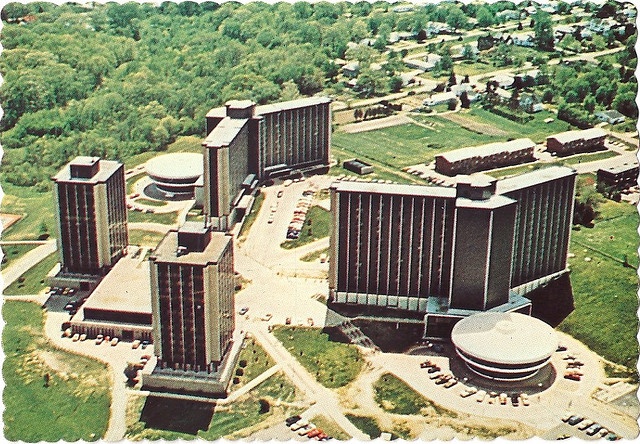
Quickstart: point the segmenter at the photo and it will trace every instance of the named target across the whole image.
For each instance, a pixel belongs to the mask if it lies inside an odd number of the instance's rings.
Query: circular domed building
[[[173,153],[156,157],[146,163],[146,173],[152,180],[157,189],[165,193],[167,197],[180,196],[193,196],[196,183],[203,174],[203,158],[202,154],[194,153]]]
[[[557,348],[558,342],[555,332],[549,325],[538,319],[519,313],[484,312],[472,315],[458,322],[452,330],[451,339],[458,355],[472,371],[486,378],[505,381],[523,380],[533,376],[550,361],[551,356]]]

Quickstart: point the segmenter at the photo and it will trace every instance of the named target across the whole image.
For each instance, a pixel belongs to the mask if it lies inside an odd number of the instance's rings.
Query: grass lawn
[[[183,136],[178,138],[175,142],[169,145],[165,151],[150,151],[132,156],[125,161],[125,169],[130,169],[136,166],[144,163],[153,158],[164,154],[181,152],[202,153],[202,139],[195,136]]]
[[[379,406],[387,412],[404,415],[413,415],[420,414],[423,408],[432,408],[438,416],[443,416],[456,417],[457,415],[453,412],[440,406],[425,398],[410,387],[404,381],[389,373],[384,373],[373,386],[375,394],[375,399]]]
[[[302,261],[307,262],[313,262],[319,259],[322,254],[327,254],[328,256],[329,250],[328,246],[327,248],[318,250],[307,254],[302,257],[301,258]]]
[[[143,178],[146,174],[147,173],[144,172],[140,173],[130,177],[126,182],[127,194],[129,195],[134,193],[134,186],[136,182]]]
[[[638,356],[638,344],[636,338],[638,321],[636,315],[638,305],[636,293],[637,289],[636,269],[625,267],[620,263],[625,254],[633,265],[637,264],[637,233],[638,219],[635,207],[627,203],[617,203],[608,201],[600,205],[600,214],[593,228],[583,228],[571,233],[572,238],[570,252],[576,256],[569,259],[575,309],[560,325],[559,329],[577,338],[603,357],[616,363],[635,368]],[[592,261],[584,261],[588,256]],[[613,260],[609,255],[619,259]]]
[[[281,248],[290,249],[296,248],[326,237],[329,236],[331,227],[331,213],[322,207],[318,206],[312,206],[308,211],[304,226],[301,231],[299,239],[291,240],[287,240],[281,243]]]
[[[291,354],[297,358],[300,362],[320,383],[329,388],[338,388],[346,385],[355,379],[363,368],[363,359],[358,349],[351,345],[330,341],[328,335],[317,328],[279,326],[274,329],[274,334],[283,344]]]
[[[428,128],[414,124],[408,124],[354,134],[335,132],[332,136],[332,145],[359,157],[370,159],[388,167],[399,169],[406,166],[431,162],[437,154],[456,148],[482,144],[505,139],[476,133],[465,129],[454,123],[441,117],[424,115],[414,115],[415,119],[429,126]]]
[[[420,180],[409,174],[402,172],[397,168],[384,165],[370,158],[354,152],[334,147],[331,148],[332,155],[336,157],[338,161],[338,165],[331,167],[327,175],[336,176],[344,175],[363,178],[363,177],[342,167],[342,161],[356,157],[370,164],[374,167],[374,172],[365,176],[364,180],[388,180],[403,184],[425,184],[424,180]]]
[[[236,389],[241,387],[272,367],[275,363],[261,346],[255,339],[246,339],[244,343],[238,359],[238,364],[236,367],[236,375],[238,375],[238,370],[242,369],[242,376],[235,376],[239,379],[237,384],[232,384],[232,389]]]
[[[2,200],[1,212],[19,215],[23,215],[22,219],[14,224],[2,233],[3,240],[36,240],[40,233],[42,226],[46,226],[48,233],[52,234],[56,232],[53,203],[53,195],[51,191],[45,192],[38,192],[29,187],[20,187],[4,182],[2,182],[2,189],[5,194]]]
[[[525,124],[521,124],[501,116],[495,114],[478,106],[474,106],[467,112],[461,114],[476,122],[491,125],[508,133],[507,137],[516,139],[527,137],[537,143],[545,141],[547,136],[566,131],[570,128],[568,123],[557,119],[557,115],[546,110],[532,114],[533,119]],[[543,121],[548,118],[553,118],[554,122],[548,123]],[[459,145],[462,147],[472,145]]]
[[[43,332],[44,325],[43,312],[37,304],[15,301],[6,301],[2,311],[3,318],[6,323],[2,335],[2,342],[5,355],[3,370],[5,386],[3,394],[4,411],[3,416],[5,439],[12,441],[20,440],[30,442],[62,440],[68,442],[79,440],[94,441],[100,439],[106,430],[109,417],[110,395],[109,374],[105,365],[91,359],[56,349],[48,341]],[[48,387],[44,381],[49,374]]]
[[[178,214],[177,212],[161,213],[146,213],[138,211],[128,210],[128,223],[146,223],[148,222],[153,223],[157,223],[167,225],[173,225],[177,223]]]
[[[39,246],[40,245],[34,244],[17,244],[13,245],[3,245],[2,250],[4,255],[2,261],[2,267],[5,268],[7,267],[30,251]]]
[[[314,417],[309,421],[314,424],[325,433],[329,436],[337,440],[345,441],[353,438],[345,432],[337,423],[331,419],[323,415],[319,415]]]
[[[243,239],[248,233],[251,227],[255,221],[264,201],[265,197],[264,193],[259,192],[255,198],[252,208],[249,214],[245,216],[245,219],[238,235],[239,239]]]
[[[581,163],[592,162],[606,159],[618,156],[619,154],[613,151],[607,150],[591,153],[586,153],[572,156],[562,159],[563,163],[569,165],[573,165]]]
[[[44,281],[47,275],[58,262],[59,258],[58,253],[54,252],[43,259],[21,276],[24,280],[20,282],[22,279],[18,279],[5,289],[4,294],[9,295],[21,295],[36,294],[45,288],[46,285]]]
[[[284,418],[291,414],[299,413],[299,410],[293,410],[285,406],[275,406],[277,399],[286,404],[298,398],[295,387],[280,372],[253,389],[250,393],[231,405],[219,407],[214,405],[188,401],[154,398],[130,399],[128,417],[132,419],[127,426],[126,439],[136,441],[147,439],[153,440],[198,439],[211,441],[226,437],[238,438],[247,435],[242,430],[253,427],[266,420],[276,418]],[[267,400],[270,404],[268,412],[261,413],[259,399]],[[175,411],[180,411],[181,415],[175,415]]]
[[[129,229],[129,244],[132,245],[147,246],[155,248],[160,241],[161,241],[165,234],[153,231],[142,230],[136,229]]]
[[[457,80],[459,81],[463,79],[465,75],[472,76],[489,72],[495,71],[495,67],[489,63],[475,62],[468,61],[464,61],[455,64],[453,69],[456,75]]]
[[[166,206],[168,202],[162,201],[143,198],[139,198],[135,200],[135,202],[143,205],[159,207]]]
[[[378,438],[384,430],[381,430],[379,425],[375,418],[367,416],[358,416],[350,414],[345,414],[345,415],[353,425],[369,436],[372,439]]]

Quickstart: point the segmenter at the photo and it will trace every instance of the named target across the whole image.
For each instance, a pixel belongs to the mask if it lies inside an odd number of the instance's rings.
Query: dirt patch
[[[20,220],[23,216],[19,215],[12,214],[6,213],[0,213],[0,222],[4,231]]]
[[[60,359],[54,352],[48,351],[39,351],[38,354],[39,357],[45,364],[47,366],[57,373],[70,373],[72,369],[69,365]]]
[[[477,122],[463,114],[457,113],[450,113],[439,116],[456,123],[462,127],[476,133],[494,136],[507,136],[508,133],[494,126],[487,124]]]

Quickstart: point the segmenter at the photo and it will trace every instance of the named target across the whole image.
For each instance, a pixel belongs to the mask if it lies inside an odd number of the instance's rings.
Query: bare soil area
[[[457,124],[464,128],[477,133],[495,136],[507,136],[508,133],[491,125],[477,122],[461,113],[449,113],[445,114],[441,114],[440,116]]]

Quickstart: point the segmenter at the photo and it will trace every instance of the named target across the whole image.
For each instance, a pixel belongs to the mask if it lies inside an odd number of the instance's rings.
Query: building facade
[[[590,128],[592,129],[569,131],[547,137],[547,150],[560,155],[569,155],[584,152],[605,149],[605,141],[607,133],[600,128]]]
[[[259,106],[249,100],[235,100],[227,102],[224,107],[214,108],[206,115],[207,137],[203,143],[204,155],[204,211],[211,219],[211,224],[214,229],[222,231],[229,229],[238,218],[236,209],[241,199],[253,190],[259,181],[296,172],[328,167],[331,132],[331,120],[330,99],[313,97],[269,105]]]
[[[494,143],[473,147],[464,148],[444,153],[436,156],[435,159],[437,172],[450,176],[454,176],[459,174],[466,175],[481,171],[529,162],[534,160],[534,152],[535,144],[529,139],[525,138],[504,142]]]
[[[234,309],[233,298],[235,283],[233,264],[233,244],[230,236],[211,231],[199,223],[189,222],[176,231],[170,231],[160,243],[151,257],[151,284],[154,344],[159,368],[173,370],[179,373],[189,372],[206,374],[216,372],[231,345],[234,326]]]
[[[57,242],[60,253],[62,274],[71,274],[101,276],[107,273],[116,262],[125,254],[128,242],[126,196],[123,164],[113,161],[108,161],[93,157],[76,157],[53,178],[57,225],[59,234]]]
[[[572,215],[575,171],[564,167],[554,167],[503,181],[460,178],[455,188],[342,182],[331,186],[333,226],[330,245],[329,304],[334,310],[350,316],[367,316],[390,322],[424,322],[425,336],[441,337],[449,333],[455,322],[474,313],[486,311],[531,313],[531,301],[523,296],[545,282],[567,272],[566,259]]]
[[[629,164],[624,164],[619,166],[599,169],[597,172],[597,180],[599,184],[603,184],[607,188],[615,189],[620,191],[638,184],[639,167],[637,163]]]

